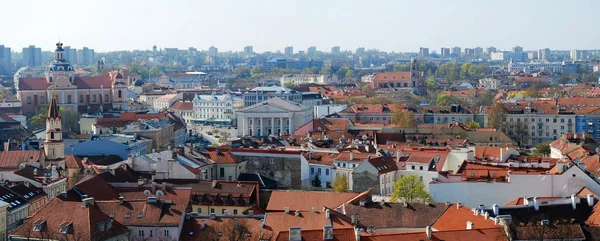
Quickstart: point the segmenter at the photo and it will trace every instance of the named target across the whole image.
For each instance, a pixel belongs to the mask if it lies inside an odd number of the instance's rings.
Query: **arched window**
[[[54,139],[54,132],[51,132],[51,139]]]
[[[122,98],[122,91],[120,90],[118,90],[118,98]]]
[[[30,96],[28,96],[27,99],[27,104],[31,104],[32,100]]]

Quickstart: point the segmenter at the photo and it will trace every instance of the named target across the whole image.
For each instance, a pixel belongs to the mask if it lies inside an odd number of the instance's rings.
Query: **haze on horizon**
[[[211,46],[219,47],[219,51],[242,51],[244,46],[253,45],[255,52],[282,51],[287,46],[294,46],[294,51],[305,50],[310,46],[317,46],[318,50],[328,52],[332,46],[340,46],[342,50],[354,50],[358,47],[399,52],[416,52],[421,47],[429,47],[431,51],[439,51],[440,47],[481,47],[494,46],[500,50],[508,50],[517,44],[528,50],[547,48],[558,50],[581,49],[599,49],[600,32],[594,26],[598,23],[595,10],[599,9],[600,1],[588,0],[561,1],[555,0],[488,0],[426,0],[422,1],[396,0],[363,1],[355,0],[338,1],[301,0],[207,1],[181,0],[162,1],[158,0],[53,1],[37,0],[11,0],[3,2],[3,13],[0,17],[3,32],[0,38],[0,43],[17,51],[29,45],[35,45],[45,50],[52,50],[59,39],[67,45],[75,48],[90,47],[99,52],[119,50],[148,49],[155,45],[161,48],[170,47],[185,49],[192,47],[204,50]]]

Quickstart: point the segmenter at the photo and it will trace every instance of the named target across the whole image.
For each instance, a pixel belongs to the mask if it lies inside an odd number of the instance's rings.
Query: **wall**
[[[230,216],[239,216],[244,214],[242,213],[250,208],[251,207],[245,206],[225,206],[217,205],[219,206],[203,205],[192,205],[192,212],[197,212],[201,216],[206,216],[210,215],[211,211],[211,208],[213,208],[217,216],[222,216],[223,209],[227,210],[228,214],[226,215]],[[237,215],[235,213],[234,215],[234,210],[237,210]]]
[[[469,207],[476,207],[483,203],[486,207],[494,204],[503,205],[519,197],[559,197],[570,196],[585,187],[589,188],[593,193],[600,193],[600,185],[578,168],[572,167],[560,175],[530,174],[521,175],[515,174],[510,175],[510,182],[467,182],[445,183],[438,183],[430,184],[430,193],[433,199],[437,202],[460,202]]]
[[[303,176],[300,154],[283,154],[259,153],[233,152],[233,154],[241,157],[243,161],[247,161],[245,170],[242,170],[246,173],[257,173],[275,180],[279,188],[301,188]]]
[[[174,227],[157,227],[135,226],[127,226],[131,231],[130,236],[130,240],[135,241],[174,241],[179,240],[180,228],[176,226]],[[144,231],[144,236],[142,237],[139,236],[140,231]],[[168,237],[164,236],[164,231],[168,231],[169,235]],[[152,237],[150,237],[151,231],[152,233]],[[186,215],[181,215],[184,216]]]
[[[127,147],[126,145],[107,140],[101,139],[102,138],[93,140],[68,146],[65,147],[65,154],[82,155],[91,156],[114,155],[119,155],[122,159],[126,159],[128,154]]]
[[[369,171],[364,171],[359,173],[355,171],[352,176],[353,187],[352,190],[354,192],[363,192],[369,189],[369,188],[373,188],[372,189],[373,194],[380,194],[380,188],[378,175],[373,174],[368,172]]]

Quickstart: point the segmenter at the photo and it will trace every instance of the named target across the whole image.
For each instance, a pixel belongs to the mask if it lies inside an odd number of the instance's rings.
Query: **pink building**
[[[73,109],[82,112],[115,109],[125,109],[127,105],[127,87],[122,74],[119,72],[112,72],[107,76],[102,76],[80,77],[75,74],[74,69],[65,58],[65,54],[62,43],[56,43],[57,47],[54,56],[55,58],[50,65],[46,68],[45,77],[31,78],[32,77],[19,78],[19,83],[17,91],[17,98],[22,102],[22,113],[26,114],[33,113],[41,106],[48,104],[53,88],[55,92],[57,103],[60,107]]]

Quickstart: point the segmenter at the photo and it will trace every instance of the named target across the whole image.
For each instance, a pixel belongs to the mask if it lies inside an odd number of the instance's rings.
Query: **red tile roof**
[[[129,229],[120,223],[113,220],[94,205],[83,206],[81,202],[75,202],[63,201],[57,198],[54,198],[16,230],[11,236],[16,237],[23,237],[26,239],[37,237],[47,239],[50,237],[56,237],[56,239],[81,240],[95,240],[95,238],[106,239],[128,233]],[[46,222],[41,233],[33,231],[34,223],[42,220]],[[72,223],[72,230],[67,234],[60,233],[61,225]]]
[[[464,230],[466,229],[466,223],[471,221],[477,229],[497,228],[501,226],[495,225],[493,219],[487,219],[482,215],[475,215],[471,209],[464,206],[457,208],[457,204],[455,204],[447,209],[442,215],[432,226],[435,229],[439,231]]]
[[[19,79],[19,90],[44,90],[48,88],[49,86],[48,82],[47,82],[46,78],[42,77],[38,77],[36,78],[23,78]]]
[[[215,163],[220,164],[233,164],[241,162],[241,158],[237,156],[232,154],[231,151],[220,149],[213,149],[211,148],[206,151],[202,152],[201,153],[201,154]]]
[[[180,101],[176,102],[169,108],[175,110],[188,111],[192,111],[193,109],[193,102],[185,101]]]
[[[449,207],[444,203],[431,203],[427,205],[424,203],[408,203],[406,208],[403,203],[386,203],[383,205],[379,202],[367,202],[364,206],[349,204],[351,205],[346,205],[345,215],[348,217],[354,216],[358,217],[359,224],[365,227],[372,226],[376,228],[397,228],[408,227],[413,228],[430,226],[434,224]]]
[[[23,163],[36,163],[43,159],[43,152],[37,150],[33,151],[19,150],[15,150],[13,151],[5,151],[0,154],[0,169],[19,169],[19,165]]]
[[[203,219],[197,218],[193,218],[185,220],[182,230],[181,241],[203,241],[207,240],[218,241],[230,241],[231,237],[230,233],[234,226],[234,218],[222,218],[218,217],[214,219],[205,218]],[[262,239],[260,238],[269,239],[274,235],[268,230],[263,229],[261,234],[260,225],[260,219],[246,218],[237,218],[238,225],[247,229],[251,236],[247,241],[257,241]],[[204,229],[201,229],[202,220],[206,221]],[[221,232],[222,236],[217,236],[219,232]]]
[[[494,228],[492,229],[479,229],[455,231],[450,231],[432,232],[432,237],[430,240],[427,236],[423,228],[423,232],[413,233],[404,233],[384,235],[369,235],[367,234],[361,235],[360,241],[387,241],[391,240],[414,241],[421,241],[425,240],[430,241],[475,241],[473,240],[482,241],[501,241],[508,240],[503,232],[503,230],[498,228]]]
[[[350,241],[355,240],[355,234],[353,229],[333,229],[333,239],[329,239],[327,240],[340,241]],[[319,230],[301,230],[302,241],[324,241],[323,234],[323,229]],[[289,231],[281,231],[275,240],[278,241],[289,241]]]
[[[400,81],[410,81],[411,77],[410,72],[380,72],[375,74],[374,81],[377,82]]]
[[[271,231],[277,237],[280,232],[289,231],[289,227],[300,227],[302,231],[317,230],[323,230],[324,226],[332,225],[334,230],[339,229],[349,229],[353,230],[353,226],[346,217],[343,216],[334,211],[330,211],[330,219],[326,218],[322,207],[318,207],[318,211],[314,213],[310,211],[306,212],[300,212],[300,216],[295,216],[295,211],[290,211],[289,215],[283,212],[276,212],[268,213],[265,218],[265,229]]]
[[[112,185],[108,184],[108,183],[98,176],[91,176],[87,175],[74,185],[75,190],[76,189],[82,194],[88,195],[88,197],[93,197],[97,200],[117,200],[119,197],[119,195]]]
[[[75,77],[74,82],[78,89],[98,89],[102,88],[106,89],[110,89],[112,84],[112,79],[108,76],[82,76],[80,77]],[[19,90],[45,90],[50,86],[45,78],[42,77],[38,78],[21,78],[19,81]]]
[[[267,211],[284,211],[285,207],[289,207],[292,212],[296,210],[303,211],[312,211],[313,207],[320,211],[323,206],[334,208],[341,206],[345,202],[349,201],[359,195],[359,193],[338,193],[330,192],[308,191],[273,191],[270,198],[267,208]]]

